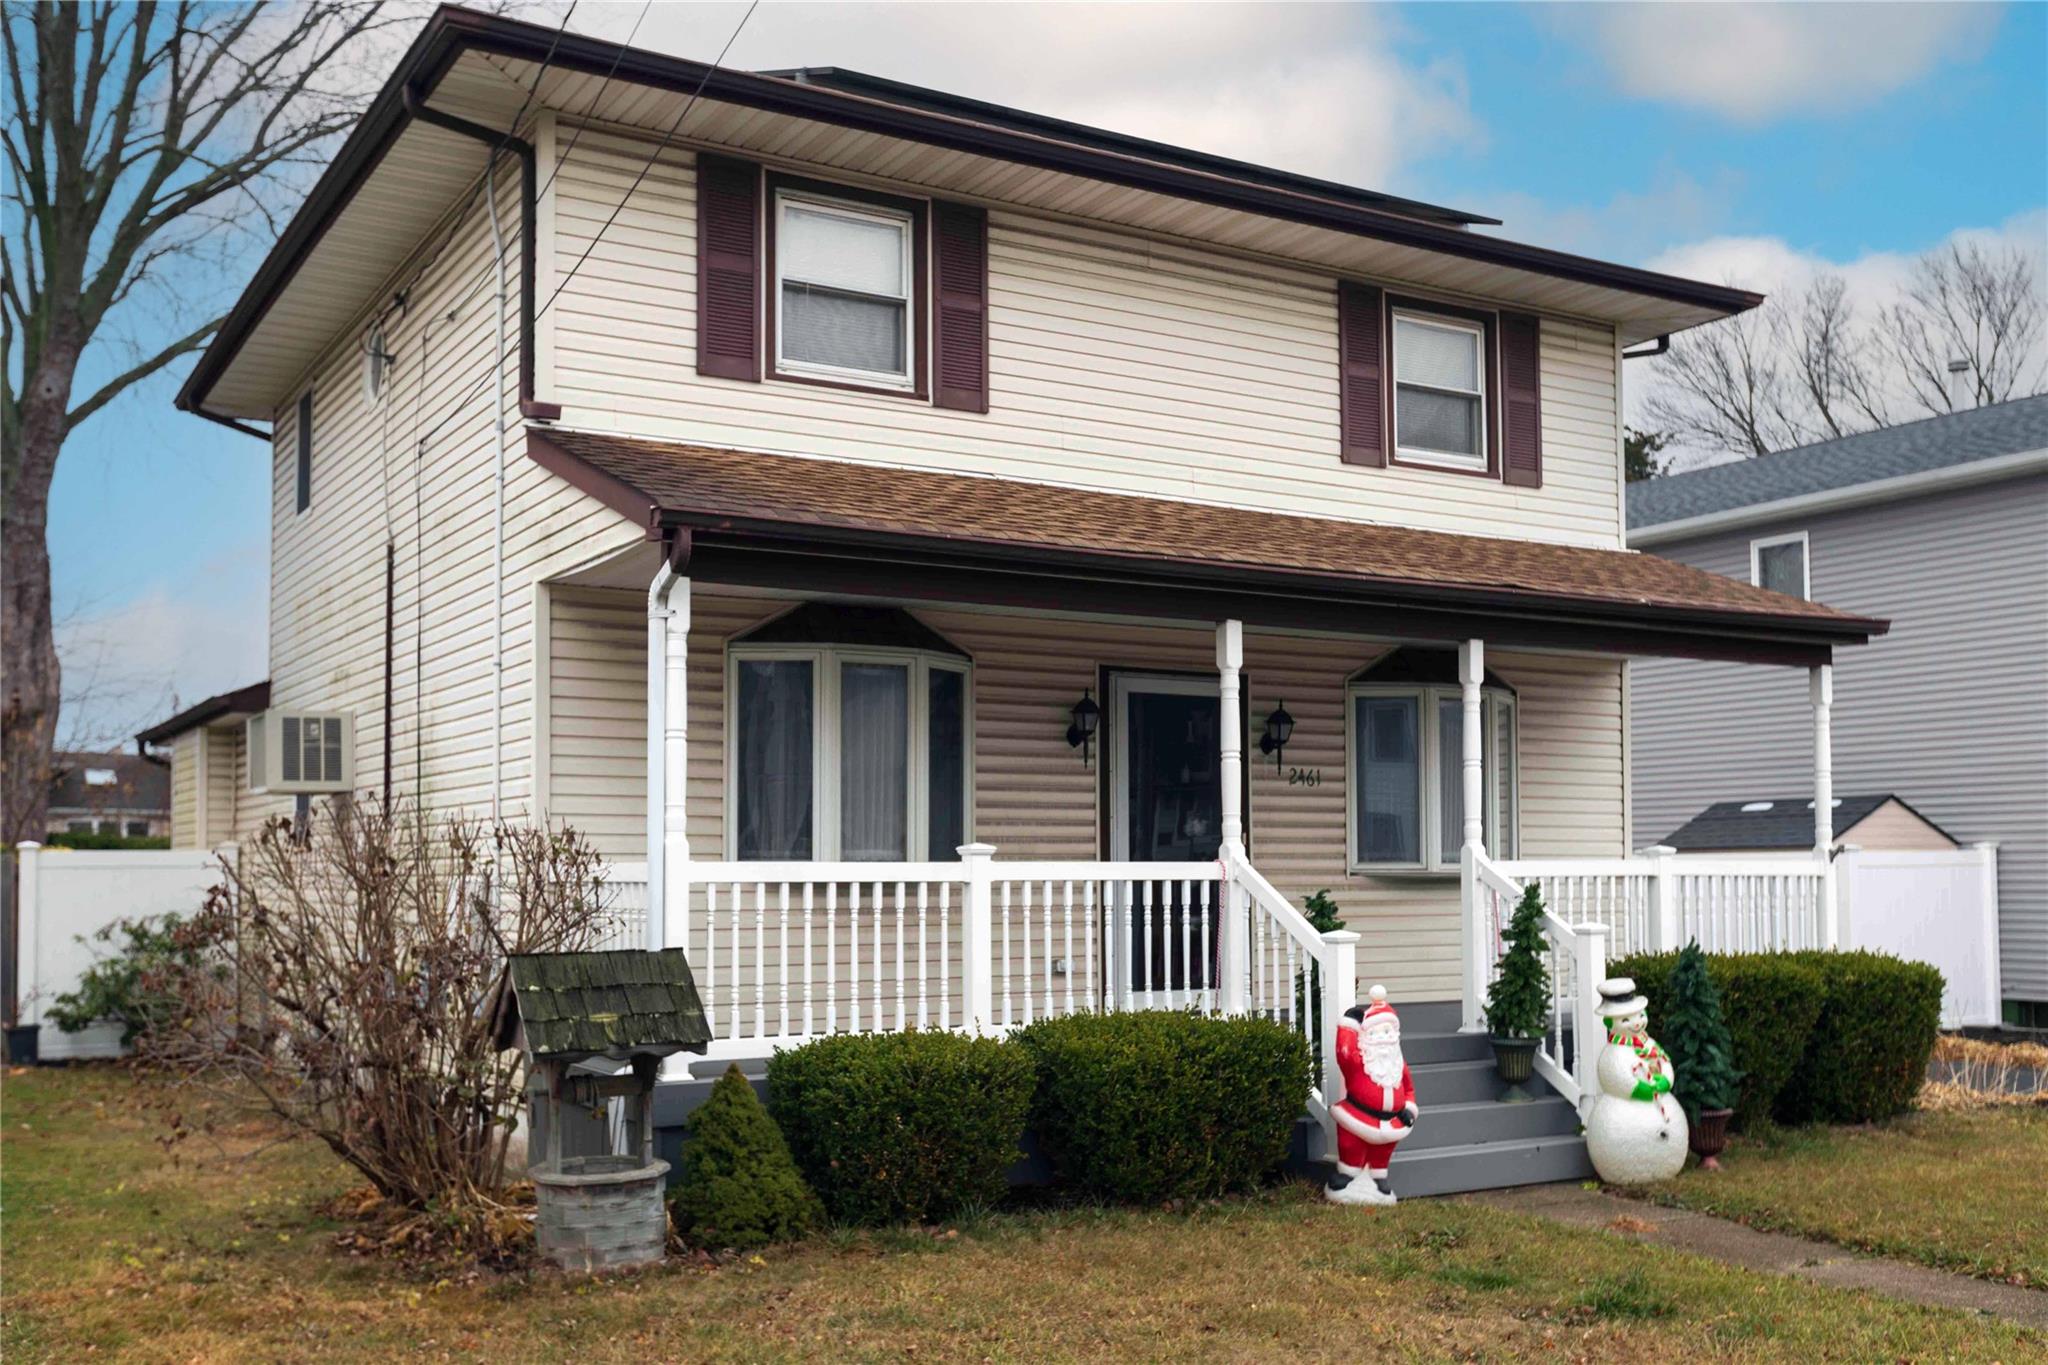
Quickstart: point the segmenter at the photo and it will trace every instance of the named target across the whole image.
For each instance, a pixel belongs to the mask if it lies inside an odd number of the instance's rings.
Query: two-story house
[[[1486,1097],[1454,1035],[1476,1028],[1505,898],[1552,873],[1560,1011],[1538,1065],[1566,1096],[1516,1151],[1563,1172],[1598,957],[1670,938],[1690,914],[1629,863],[1628,659],[1653,654],[1766,661],[1810,676],[1823,731],[1830,657],[1883,625],[1625,548],[1619,402],[1626,348],[1755,306],[1756,295],[1516,243],[1486,219],[834,69],[749,74],[450,8],[437,13],[295,218],[179,394],[182,408],[266,435],[274,454],[271,680],[232,823],[243,832],[317,782],[577,827],[613,857],[639,942],[688,945],[727,1057],[846,1027],[1001,1027],[1050,1012],[1163,1004],[1263,1011],[1309,1029],[1294,983],[1311,963],[1345,1004],[1357,978],[1380,982],[1445,1038],[1438,1102]],[[1751,913],[1822,939],[1824,864],[1757,875]],[[1294,907],[1329,887],[1349,927],[1325,938]]]

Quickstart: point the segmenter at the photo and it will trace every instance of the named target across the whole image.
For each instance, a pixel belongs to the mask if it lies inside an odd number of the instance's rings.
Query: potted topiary
[[[1687,1114],[1690,1147],[1706,1170],[1719,1170],[1718,1155],[1723,1149],[1741,1075],[1733,1063],[1733,1045],[1717,989],[1707,971],[1706,956],[1695,940],[1682,949],[1666,984],[1659,1030],[1675,1073],[1673,1092]]]
[[[1527,888],[1512,914],[1506,936],[1507,948],[1488,994],[1485,1013],[1499,1077],[1511,1087],[1502,1098],[1513,1103],[1532,1098],[1523,1088],[1533,1073],[1533,1058],[1548,1021],[1551,999],[1549,975],[1542,956],[1543,944],[1541,921],[1543,906],[1540,889],[1533,885]]]

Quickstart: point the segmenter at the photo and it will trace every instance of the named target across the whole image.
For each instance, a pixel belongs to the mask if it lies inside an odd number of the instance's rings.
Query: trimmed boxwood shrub
[[[1708,974],[1720,992],[1742,1079],[1734,1122],[1740,1128],[1771,1117],[1782,1123],[1865,1122],[1907,1111],[1919,1089],[1938,1028],[1943,979],[1936,968],[1878,953],[1808,951],[1793,953],[1707,955]],[[1653,1036],[1667,1000],[1666,990],[1676,953],[1627,957],[1610,965],[1610,974],[1633,976],[1650,1004]]]
[[[1781,1122],[1862,1123],[1909,1111],[1921,1086],[1938,1030],[1944,981],[1940,971],[1930,965],[1870,951],[1810,951],[1794,955],[1816,967],[1824,984],[1824,1001],[1800,1066],[1778,1098],[1776,1113]]]
[[[1780,1093],[1800,1066],[1825,997],[1825,986],[1818,967],[1793,954],[1708,954],[1708,975],[1719,992],[1733,1047],[1733,1063],[1742,1074],[1735,1106],[1734,1127],[1749,1128],[1773,1116]],[[1632,977],[1649,1003],[1651,1032],[1654,1037],[1669,1002],[1667,985],[1678,956],[1674,953],[1632,955],[1609,964],[1610,975]]]
[[[684,1148],[682,1176],[671,1206],[679,1232],[699,1246],[744,1249],[799,1239],[809,1232],[817,1216],[817,1201],[799,1173],[783,1137],[747,1079],[734,1064],[714,1086],[705,1103],[689,1119],[690,1140]]]
[[[1030,1055],[1001,1041],[952,1033],[913,1031],[895,1034],[851,1034],[828,1037],[776,1055],[768,1065],[770,1107],[800,1168],[833,1219],[863,1223],[937,1220],[969,1208],[992,1205],[1006,1193],[1008,1168],[1016,1161],[1035,1082]]]
[[[1312,1053],[1300,1035],[1266,1020],[1209,1018],[1185,1013],[1155,1011],[1104,1015],[1080,1015],[1036,1023],[1011,1036],[1038,1064],[1031,1123],[1062,1183],[1098,1197],[1144,1203],[1208,1197],[1253,1186],[1283,1162],[1294,1123],[1303,1112],[1313,1075]]]

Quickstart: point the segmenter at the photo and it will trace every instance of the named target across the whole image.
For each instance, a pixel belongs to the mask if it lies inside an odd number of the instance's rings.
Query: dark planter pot
[[[10,1025],[5,1028],[5,1047],[7,1064],[13,1066],[32,1066],[37,1064],[39,1059],[39,1040],[40,1024]]]
[[[1533,1076],[1533,1061],[1540,1040],[1531,1038],[1505,1038],[1494,1036],[1490,1040],[1494,1053],[1497,1075],[1509,1087],[1502,1097],[1503,1102],[1521,1102],[1534,1098],[1523,1088]]]
[[[1701,1109],[1698,1120],[1689,1131],[1689,1147],[1700,1159],[1701,1168],[1705,1170],[1720,1170],[1718,1156],[1726,1145],[1728,1126],[1733,1109]]]

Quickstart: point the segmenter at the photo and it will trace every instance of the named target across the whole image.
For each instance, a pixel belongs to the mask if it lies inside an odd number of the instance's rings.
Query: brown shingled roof
[[[805,527],[988,550],[1167,563],[1327,584],[1468,590],[1503,600],[1641,608],[1644,619],[1679,613],[1801,628],[1848,643],[1883,631],[1885,624],[1643,553],[1454,534],[834,460],[773,455],[561,430],[529,433],[529,452],[536,460],[649,526],[673,522],[707,530]]]

